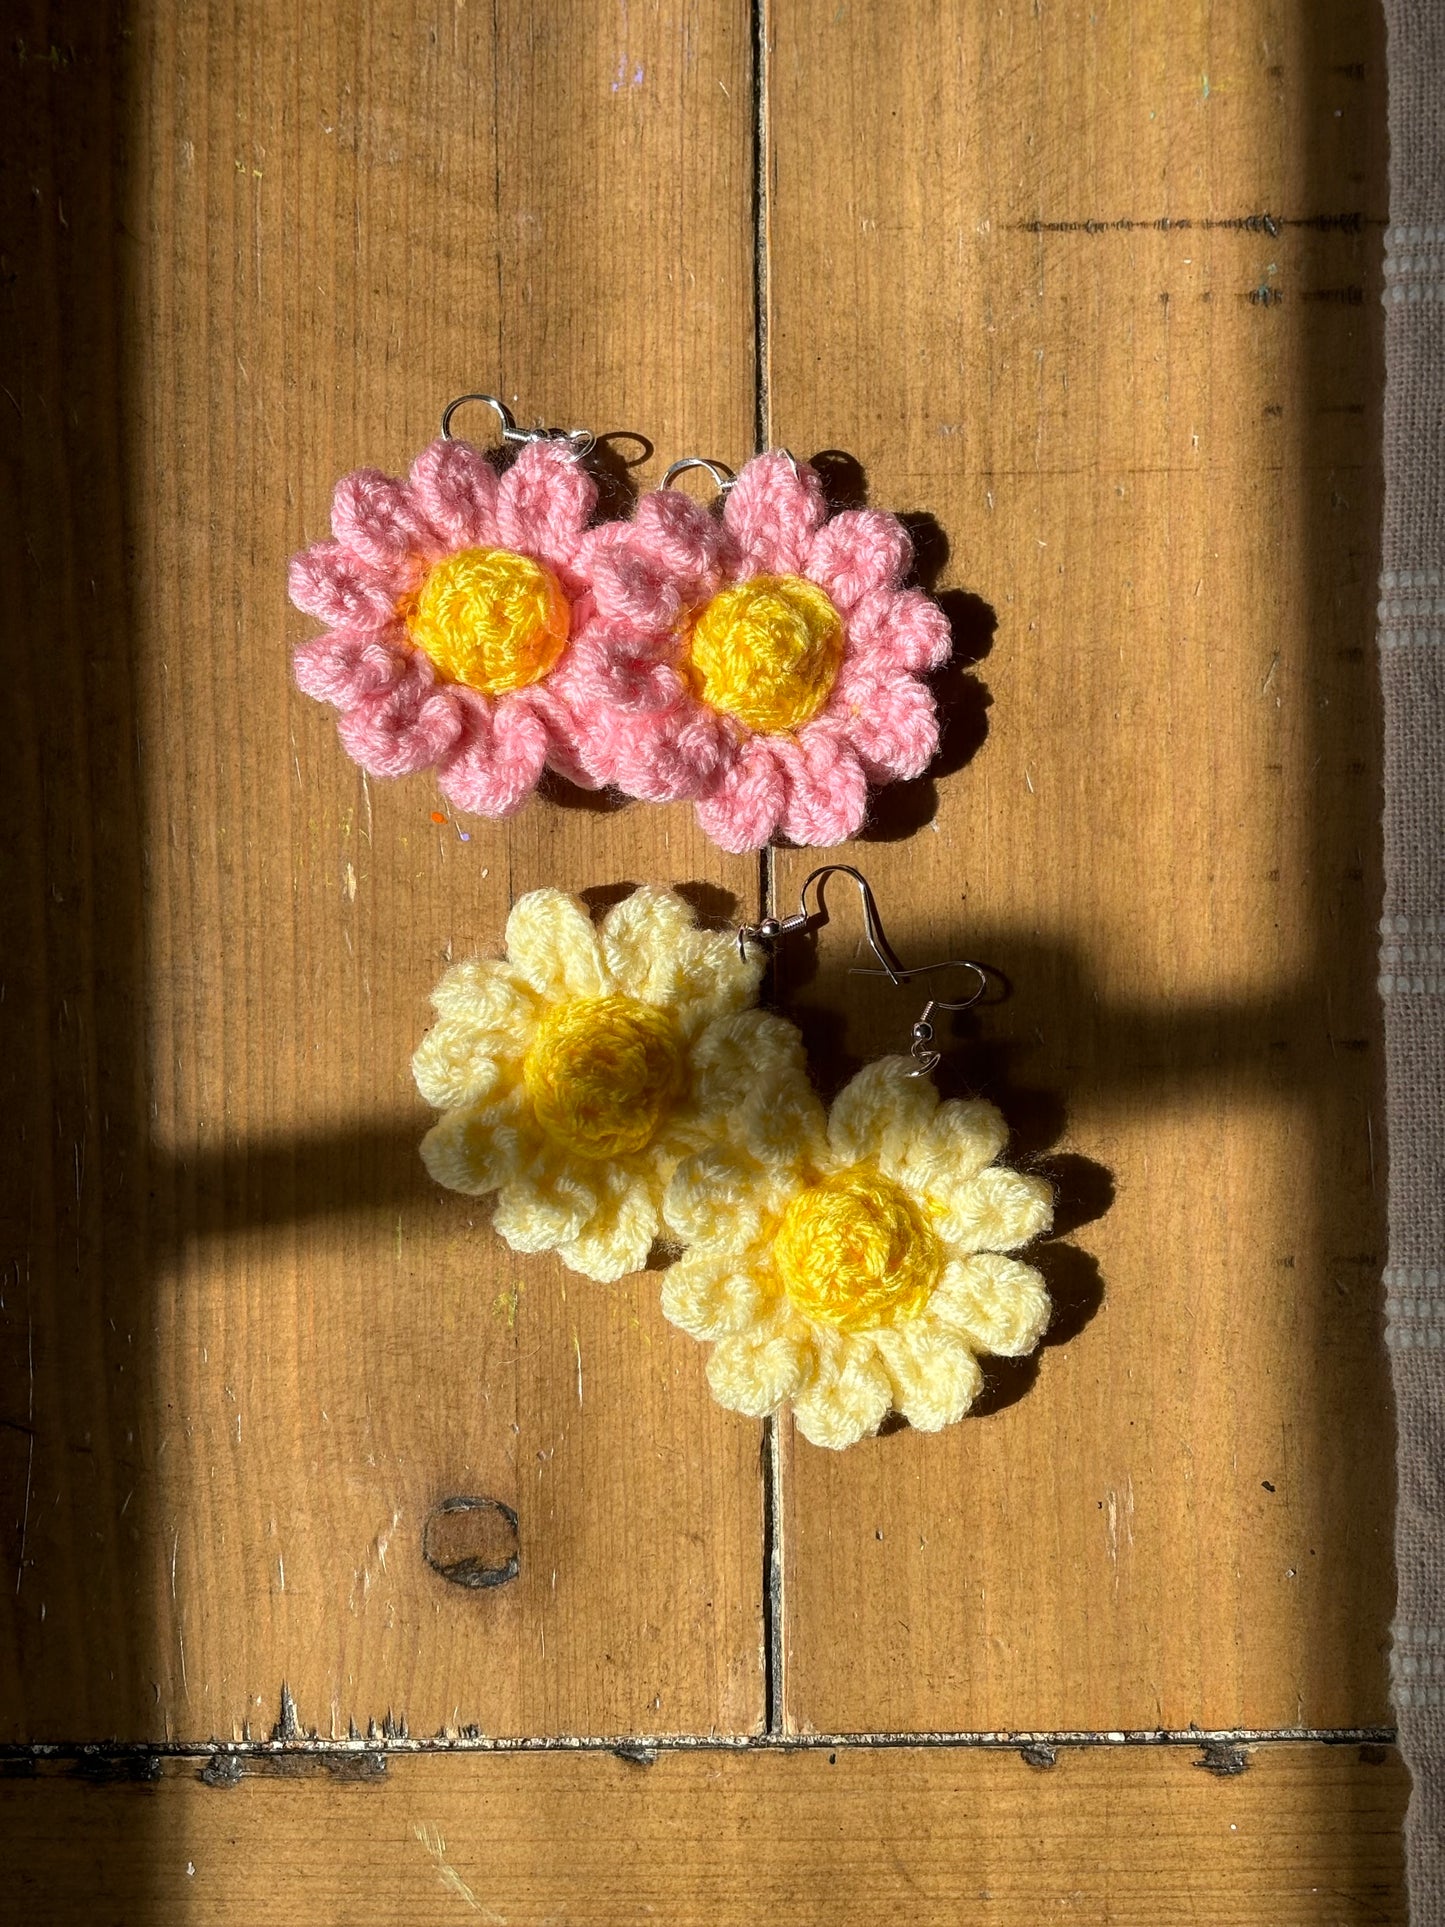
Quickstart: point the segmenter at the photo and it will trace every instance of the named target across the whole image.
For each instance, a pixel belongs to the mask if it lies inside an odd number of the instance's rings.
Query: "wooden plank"
[[[890,7],[776,0],[771,9],[771,437],[797,450],[846,449],[865,467],[872,501],[934,518],[962,646],[984,660],[945,688],[951,727],[941,776],[880,800],[871,838],[839,854],[866,868],[903,957],[982,956],[1007,973],[1015,994],[961,1031],[949,1077],[997,1098],[1016,1128],[1015,1153],[1058,1175],[1064,1241],[1045,1254],[1059,1319],[1036,1370],[996,1370],[980,1415],[940,1439],[898,1432],[837,1457],[785,1437],[786,1694],[791,1725],[828,1731],[1368,1722],[1385,1717],[1393,1447],[1377,1306],[1384,1187],[1372,933],[1378,899],[1378,727],[1371,636],[1378,506],[1379,226],[1385,214],[1381,27],[1371,9],[1270,0],[1248,7],[985,9],[936,1],[912,10],[906,35]],[[812,983],[795,983],[827,1075],[906,1042],[916,1006],[848,975],[859,933],[841,893]],[[778,858],[779,902],[789,909],[813,851]]]
[[[690,812],[537,804],[509,827],[441,820],[427,780],[368,786],[339,750],[328,716],[289,687],[288,646],[314,627],[285,609],[287,554],[325,531],[332,479],[361,462],[404,468],[453,393],[499,386],[528,418],[649,432],[660,455],[747,442],[752,421],[749,43],[743,0],[645,11],[506,1],[470,11],[413,0],[319,11],[254,0],[218,14],[155,2],[119,14],[26,7],[6,74],[5,572],[20,726],[7,768],[6,1111],[17,1133],[4,1291],[2,1732],[23,1738],[234,1734],[272,1725],[285,1679],[304,1723],[327,1733],[372,1720],[529,1733],[749,1729],[762,1718],[758,1448],[708,1401],[698,1358],[666,1343],[653,1278],[605,1289],[505,1252],[475,1208],[428,1185],[415,1154],[427,1118],[407,1070],[444,957],[497,946],[509,899],[532,886],[687,880],[753,909],[756,866],[724,860],[693,831]],[[422,1563],[423,1520],[450,1495],[496,1497],[520,1513],[521,1576],[489,1592],[450,1586]]]
[[[74,1778],[0,1783],[0,1838],[10,1841],[8,1880],[25,1920],[41,1927],[89,1918],[97,1900],[113,1923],[276,1923],[403,1919],[421,1926],[471,1918],[497,1923],[677,1921],[719,1927],[777,1917],[801,1923],[1034,1923],[1042,1918],[1143,1927],[1195,1920],[1279,1927],[1405,1922],[1398,1835],[1407,1776],[1392,1752],[1276,1744],[1258,1749],[1233,1777],[1203,1772],[1192,1748],[1066,1750],[1044,1771],[1011,1753],[942,1750],[667,1753],[645,1769],[603,1753],[390,1759],[382,1779],[332,1776],[249,1778],[219,1789],[200,1783],[196,1763],[171,1763],[153,1783],[91,1787]]]

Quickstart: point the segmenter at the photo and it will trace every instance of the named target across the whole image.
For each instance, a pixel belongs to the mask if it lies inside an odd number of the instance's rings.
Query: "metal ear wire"
[[[738,927],[739,955],[745,955],[745,944],[750,940],[770,945],[827,917],[821,888],[825,879],[835,873],[846,875],[857,884],[862,900],[866,938],[881,968],[855,967],[853,974],[885,975],[897,988],[924,974],[943,969],[968,970],[976,979],[976,987],[968,997],[954,1001],[929,997],[911,1031],[910,1055],[917,1061],[913,1076],[930,1074],[942,1060],[939,1052],[932,1048],[935,1032],[932,1020],[935,1011],[957,1012],[970,1008],[984,996],[989,981],[986,967],[970,959],[946,959],[920,966],[903,966],[886,935],[870,884],[859,870],[846,864],[829,864],[814,870],[803,882],[798,913],[782,918],[770,917],[755,925]],[[816,883],[817,908],[809,912],[808,891]]]
[[[817,921],[826,921],[826,909],[822,894],[822,882],[833,873],[847,875],[858,885],[863,903],[865,930],[870,946],[895,984],[903,981],[903,969],[885,935],[870,884],[860,871],[850,865],[830,864],[816,868],[804,881],[800,894],[800,907],[797,913],[783,918],[769,917],[754,925],[740,925],[738,932],[739,954],[745,954],[745,943],[750,940],[770,945],[783,936],[801,931]],[[817,884],[817,908],[809,911],[808,892]]]
[[[596,437],[591,431],[581,428],[566,430],[545,427],[525,428],[519,426],[508,407],[499,397],[475,391],[453,399],[444,410],[441,420],[441,437],[445,440],[452,440],[451,423],[457,411],[466,404],[477,402],[487,405],[498,419],[503,443],[524,443],[553,440],[566,441],[580,460],[591,453],[596,445]]]
[[[969,996],[960,1000],[928,999],[911,1030],[910,1054],[916,1061],[916,1068],[910,1076],[929,1075],[941,1061],[941,1054],[932,1047],[936,1031],[931,1020],[935,1011],[959,1012],[970,1008],[982,998],[987,989],[988,977],[986,967],[972,960],[958,959],[939,961],[905,970],[900,980],[892,971],[876,971],[863,967],[857,968],[853,974],[888,975],[895,984],[910,981],[913,977],[944,969],[961,969],[971,971],[977,980],[976,987]]]

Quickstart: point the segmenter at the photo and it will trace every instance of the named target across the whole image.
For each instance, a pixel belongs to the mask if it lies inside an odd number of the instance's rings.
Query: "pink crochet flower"
[[[918,776],[937,752],[938,725],[933,696],[918,676],[947,660],[952,640],[943,610],[919,590],[898,587],[911,562],[911,542],[898,518],[865,508],[828,516],[817,471],[777,451],[748,462],[727,493],[721,518],[680,491],[662,489],[641,499],[632,522],[593,530],[587,544],[596,613],[555,680],[581,727],[580,758],[593,779],[647,800],[694,799],[702,828],[731,853],[760,849],[776,832],[808,846],[834,844],[856,833],[865,818],[868,784]]]
[[[592,608],[583,534],[596,499],[596,487],[563,441],[530,441],[501,478],[478,448],[442,438],[421,451],[405,481],[363,468],[338,483],[332,509],[333,541],[316,543],[291,561],[288,587],[295,606],[327,624],[326,633],[296,650],[293,667],[301,690],[339,709],[339,736],[352,758],[372,775],[397,776],[434,767],[442,793],[463,810],[494,817],[508,816],[527,799],[548,762],[574,781],[591,782],[574,752],[577,727],[560,692],[558,672],[586,627]]]

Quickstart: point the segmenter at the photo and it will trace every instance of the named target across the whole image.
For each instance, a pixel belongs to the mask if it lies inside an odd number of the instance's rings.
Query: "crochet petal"
[[[893,1391],[890,1377],[869,1335],[850,1338],[829,1334],[826,1342],[819,1340],[817,1365],[813,1379],[793,1401],[794,1418],[800,1432],[815,1445],[840,1450],[875,1432],[892,1407]]]
[[[677,717],[661,718],[629,735],[614,759],[614,783],[626,794],[645,801],[695,801],[715,782],[732,754],[732,743],[725,720],[694,705]]]
[[[384,629],[396,619],[396,600],[409,583],[411,571],[369,568],[341,542],[320,542],[294,556],[289,564],[288,585],[290,599],[297,608],[334,627],[357,631]]]
[[[945,1204],[960,1187],[965,1187],[1004,1150],[1008,1137],[1008,1127],[998,1108],[984,1100],[951,1099],[941,1103],[915,1139],[900,1166],[900,1181],[921,1197]]]
[[[1053,1212],[1053,1189],[1045,1179],[994,1165],[948,1193],[944,1215],[936,1222],[939,1236],[965,1251],[1009,1251],[1019,1248],[1051,1227]]]
[[[770,1209],[781,1209],[802,1175],[816,1170],[825,1156],[826,1112],[809,1081],[805,1065],[761,1064],[752,1088],[727,1121],[729,1135],[746,1149],[775,1180],[766,1197]]]
[[[471,1195],[485,1195],[514,1179],[523,1161],[526,1146],[517,1126],[515,1112],[506,1106],[479,1106],[451,1110],[422,1138],[421,1157],[431,1177],[446,1188]]]
[[[899,592],[871,591],[861,596],[849,614],[849,638],[858,654],[866,657],[875,666],[921,673],[936,669],[949,659],[953,645],[952,631],[942,607],[917,588]]]
[[[631,538],[630,524],[620,521],[611,521],[596,524],[587,528],[579,539],[575,557],[575,565],[589,575],[600,560],[617,549],[629,546]]]
[[[841,511],[816,532],[809,551],[806,574],[822,586],[840,610],[848,612],[865,592],[894,589],[911,565],[913,550],[907,530],[898,518],[873,509]]]
[[[362,699],[338,720],[338,733],[345,749],[362,768],[377,776],[400,776],[432,767],[451,753],[464,727],[462,710],[451,690],[437,687],[427,660],[414,651],[403,676],[388,690]]]
[[[629,548],[617,547],[598,554],[592,562],[590,577],[598,615],[633,632],[667,634],[677,621],[683,606],[683,587],[663,566]]]
[[[893,1403],[915,1429],[934,1432],[964,1417],[982,1387],[983,1375],[975,1355],[962,1336],[924,1316],[898,1328],[878,1330],[871,1335],[890,1379]]]
[[[937,1092],[928,1078],[911,1075],[916,1068],[907,1058],[892,1056],[872,1061],[847,1084],[834,1101],[829,1114],[828,1137],[833,1154],[843,1165],[872,1160],[886,1176],[901,1179],[914,1144],[938,1105]]]
[[[780,574],[803,574],[814,536],[826,513],[821,483],[816,471],[779,450],[757,456],[745,465],[727,493],[723,512],[724,522],[751,571]]]
[[[690,906],[660,886],[643,886],[608,912],[601,926],[602,954],[617,988],[646,1001],[670,1007],[686,1036],[712,1021],[755,1000],[764,962],[759,954],[740,955],[734,935],[697,929]]]
[[[337,485],[333,499],[332,520],[334,534],[352,553],[375,569],[387,571],[389,577],[398,572],[419,573],[421,558],[433,558],[445,552],[445,541],[420,510],[406,484],[372,467],[349,473]]]
[[[524,1050],[536,1017],[537,1003],[532,991],[519,985],[509,964],[490,958],[473,958],[454,965],[446,971],[432,993],[431,1002],[439,1016],[470,1023],[479,1030],[516,1038],[516,1051]]]
[[[298,687],[308,695],[348,712],[364,699],[393,689],[406,675],[413,651],[378,634],[356,634],[329,632],[298,648],[293,654],[293,671]]]
[[[474,814],[500,819],[512,815],[532,794],[545,767],[551,742],[551,733],[534,705],[524,700],[505,696],[493,703],[471,690],[459,694],[467,724],[451,756],[438,773],[438,787],[457,807]]]
[[[681,927],[660,900],[671,894],[646,885],[608,913],[603,925],[603,954],[617,985],[654,1003],[668,1003],[684,1036],[692,1038],[706,1025],[755,1002],[765,960],[755,948],[741,955],[734,933],[698,930],[692,921]]]
[[[782,832],[795,843],[806,846],[829,846],[846,840],[862,826],[867,808],[867,779],[857,755],[848,744],[821,727],[805,728],[796,739],[778,738],[774,748],[787,784],[787,795],[781,819]]]
[[[759,1419],[777,1410],[807,1382],[813,1363],[813,1346],[807,1328],[798,1320],[784,1318],[736,1335],[724,1336],[714,1347],[706,1369],[712,1391],[722,1406]]]
[[[670,662],[671,643],[631,636],[624,628],[599,622],[572,648],[551,681],[566,702],[575,729],[578,754],[596,781],[610,783],[629,795],[648,801],[694,800],[716,779],[733,746],[725,718],[697,703]]]
[[[559,1257],[572,1269],[596,1281],[609,1284],[644,1268],[659,1225],[658,1208],[648,1185],[625,1171],[613,1167],[606,1175],[604,1197],[580,1234],[558,1246]]]
[[[746,1008],[708,1025],[693,1050],[694,1088],[699,1099],[710,1111],[735,1112],[757,1083],[759,1066],[776,1067],[780,1074],[806,1072],[806,1060],[801,1032],[788,1020],[773,1012]],[[754,949],[754,968],[761,969],[761,953]]]
[[[695,806],[699,826],[724,850],[735,855],[764,848],[778,827],[787,799],[786,782],[773,741],[755,737],[742,746],[736,758],[715,781],[709,792]]]
[[[727,1255],[690,1251],[664,1273],[661,1294],[662,1309],[670,1321],[699,1340],[712,1340],[755,1327],[766,1298],[759,1279],[746,1262]]]
[[[498,538],[496,508],[498,489],[498,475],[482,452],[466,442],[437,439],[418,455],[410,472],[410,485],[415,503],[428,522],[440,532],[452,549],[496,545]]]
[[[663,1203],[663,1222],[686,1243],[719,1252],[742,1254],[758,1239],[761,1228],[760,1170],[750,1159],[716,1144],[680,1162],[668,1186]]]
[[[795,1026],[775,1013],[743,1009],[708,1026],[699,1038],[693,1053],[693,1100],[702,1116],[721,1118],[728,1136],[762,1164],[799,1175],[818,1164],[826,1143],[826,1114],[809,1081],[803,1039]]]
[[[549,1171],[532,1172],[508,1182],[501,1188],[493,1215],[494,1229],[515,1252],[534,1253],[554,1250],[579,1238],[599,1205],[595,1189],[581,1179],[571,1167]]]
[[[597,789],[601,784],[580,760],[583,731],[567,679],[567,669],[575,652],[569,648],[563,655],[559,664],[545,680],[512,694],[504,700],[508,709],[516,709],[519,727],[524,713],[540,725],[545,733],[545,766],[553,769],[567,781],[584,788]]]
[[[450,1018],[437,1021],[416,1051],[412,1061],[413,1076],[423,1098],[437,1110],[449,1110],[456,1106],[474,1104],[489,1096],[503,1079],[497,1058],[495,1033],[478,1027],[464,1019]]]
[[[728,565],[736,562],[735,546],[727,527],[709,507],[678,489],[660,489],[641,497],[633,515],[629,548],[675,582],[686,602],[691,602],[712,591]]]
[[[931,690],[896,667],[862,671],[849,666],[840,674],[829,713],[842,719],[847,739],[869,777],[876,781],[907,780],[921,775],[937,753],[939,733],[936,705]]]
[[[554,888],[544,888],[523,896],[513,906],[506,925],[505,939],[508,960],[522,980],[548,999],[597,997],[610,993],[614,987],[602,957],[597,933],[582,901]]]
[[[597,488],[565,442],[549,440],[527,443],[499,482],[497,497],[497,522],[502,545],[569,566],[576,554],[583,531],[596,502]]]
[[[740,953],[735,932],[698,931],[679,956],[679,978],[675,1008],[680,1026],[689,1034],[754,1003],[766,960],[754,946]]]
[[[957,1332],[980,1351],[999,1356],[1023,1356],[1033,1350],[1049,1324],[1050,1305],[1042,1277],[1035,1269],[999,1254],[985,1253],[949,1264],[928,1303],[926,1316]]]
[[[665,708],[676,699],[676,678],[665,684],[658,679],[668,673],[663,666],[661,648],[654,638],[637,639],[625,625],[614,625],[598,617],[575,637],[548,679],[547,687],[563,693],[568,710],[586,729],[599,715],[610,717],[618,711],[616,728],[621,733],[621,712],[626,711],[626,724],[630,728],[635,718]]]
[[[657,885],[644,885],[606,912],[599,929],[603,955],[617,989],[657,1004],[670,1003],[676,987],[680,954],[686,938],[697,935],[695,917],[689,905],[670,891]]]

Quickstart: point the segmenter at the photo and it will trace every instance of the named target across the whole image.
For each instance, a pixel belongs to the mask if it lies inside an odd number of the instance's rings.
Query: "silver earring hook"
[[[912,1076],[929,1075],[941,1061],[941,1054],[933,1047],[935,1031],[932,1019],[936,1011],[958,1012],[970,1008],[982,998],[989,984],[986,967],[970,959],[945,959],[912,968],[902,964],[887,937],[870,883],[858,869],[846,864],[828,864],[815,869],[803,882],[798,913],[782,918],[768,918],[753,926],[739,926],[738,947],[742,956],[749,940],[771,946],[784,936],[797,932],[827,918],[821,885],[832,874],[844,874],[857,883],[862,900],[866,940],[882,968],[855,966],[853,974],[885,975],[898,988],[918,977],[942,969],[968,970],[977,979],[971,995],[955,1001],[929,997],[911,1031],[910,1055],[917,1061]],[[816,884],[817,909],[808,911],[808,890]]]
[[[676,478],[688,471],[696,469],[706,470],[716,485],[720,496],[725,495],[735,479],[734,471],[724,463],[708,458],[689,456],[675,461],[669,466],[659,486],[664,489],[672,488]]]
[[[451,424],[457,411],[466,404],[477,402],[487,405],[497,418],[503,443],[526,443],[542,441],[566,441],[579,460],[591,453],[596,445],[596,437],[591,431],[579,428],[569,430],[541,427],[528,429],[519,426],[507,405],[498,397],[487,393],[473,392],[455,398],[446,406],[441,419],[441,438],[452,441]]]
[[[804,881],[800,894],[800,907],[797,913],[782,918],[770,917],[755,925],[740,925],[738,932],[739,952],[744,955],[746,941],[756,941],[770,946],[782,937],[805,929],[815,922],[827,920],[821,884],[832,874],[845,874],[858,885],[863,904],[865,931],[870,947],[883,965],[883,971],[896,983],[902,983],[905,973],[884,932],[871,887],[864,875],[851,865],[829,864],[816,868]],[[809,911],[807,892],[817,884],[817,908]]]
[[[945,959],[903,970],[901,981],[908,982],[917,976],[944,969],[967,970],[975,976],[976,986],[969,996],[959,1000],[927,999],[921,1012],[911,1029],[910,1055],[917,1061],[911,1076],[929,1075],[941,1061],[941,1053],[934,1049],[935,1028],[931,1020],[936,1011],[959,1012],[969,1009],[981,1000],[989,985],[986,967],[971,959]],[[875,971],[861,966],[854,974],[888,975],[896,985],[901,980],[890,971]]]

